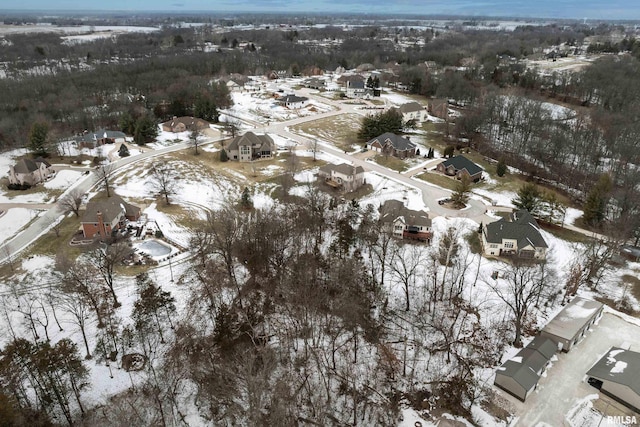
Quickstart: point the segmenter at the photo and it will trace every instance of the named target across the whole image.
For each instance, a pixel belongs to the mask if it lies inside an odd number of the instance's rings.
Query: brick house
[[[108,238],[114,231],[125,228],[127,221],[135,221],[139,219],[141,212],[140,208],[126,202],[120,196],[114,195],[106,199],[88,203],[81,220],[81,227],[85,238]]]

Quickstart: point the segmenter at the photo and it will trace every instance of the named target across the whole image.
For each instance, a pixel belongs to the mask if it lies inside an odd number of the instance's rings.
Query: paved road
[[[438,199],[449,197],[452,192],[412,177],[420,172],[420,169],[401,173],[388,169],[373,162],[362,159],[337,149],[331,144],[318,141],[318,145],[326,152],[346,162],[362,167],[366,170],[417,189],[421,191],[424,203],[432,213],[439,216],[468,218],[478,222],[489,223],[496,219],[487,215],[487,205],[478,199],[470,199],[468,208],[461,210],[452,210],[438,204]],[[265,132],[277,134],[290,139],[308,148],[316,142],[308,138],[288,131],[290,127],[307,122],[349,113],[363,115],[371,114],[371,110],[363,109],[366,104],[353,104],[348,101],[336,101],[319,96],[314,90],[302,89],[301,93],[324,104],[331,106],[332,110],[315,115],[299,117],[283,122],[274,122],[261,127],[258,122],[252,121],[248,124],[255,127],[255,132]],[[41,205],[0,205],[0,209],[15,207],[26,207],[45,210],[34,222],[0,247],[0,262],[8,261],[50,229],[63,213],[57,204],[51,205],[47,208]],[[109,166],[114,174],[119,169],[145,159],[188,148],[190,143],[179,143],[161,149],[151,150],[113,161]],[[64,193],[61,197],[76,189],[86,193],[98,183],[99,179],[95,171],[80,179]],[[225,136],[206,139],[201,145],[223,140]],[[593,233],[571,226],[566,227],[592,236]],[[490,207],[491,210],[505,210],[510,208]],[[70,168],[78,170],[83,168]],[[432,167],[431,162],[428,167]]]

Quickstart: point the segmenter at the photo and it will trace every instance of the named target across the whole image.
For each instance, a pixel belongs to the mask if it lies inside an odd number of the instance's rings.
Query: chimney
[[[98,227],[98,231],[100,235],[103,239],[107,237],[107,235],[103,218],[103,215],[101,211],[97,211],[96,215],[97,217]]]

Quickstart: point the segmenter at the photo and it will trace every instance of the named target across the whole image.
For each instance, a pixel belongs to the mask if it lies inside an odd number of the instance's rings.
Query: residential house
[[[461,179],[463,175],[466,175],[471,181],[476,182],[482,178],[483,168],[482,168],[464,156],[462,155],[458,155],[445,160],[437,165],[435,170],[450,176],[454,176],[458,179]]]
[[[113,232],[120,229],[124,229],[127,221],[135,221],[140,217],[141,209],[126,202],[120,196],[113,195],[107,199],[88,203],[81,220],[81,225],[83,232],[84,238],[106,238],[112,235]]]
[[[366,143],[367,148],[379,153],[388,154],[402,159],[415,156],[416,152],[416,145],[407,138],[388,132],[372,139]]]
[[[365,83],[362,81],[347,81],[346,86],[346,96],[349,98],[354,98],[358,99],[365,98],[367,91],[365,87]]]
[[[354,166],[344,163],[336,165],[330,164],[320,167],[318,174],[319,177],[324,179],[324,183],[337,189],[341,189],[348,192],[354,191],[361,187],[365,182],[363,166]]]
[[[512,358],[504,362],[501,366],[497,368],[494,384],[498,387],[522,401],[524,401],[535,388],[541,376],[555,354],[557,349],[553,341],[538,335],[531,343],[521,350]]]
[[[612,347],[587,373],[589,383],[594,386],[601,392],[628,407],[637,413],[640,413],[640,353],[616,347]]]
[[[393,236],[402,239],[407,239],[418,240],[430,243],[433,236],[431,224],[431,220],[426,212],[413,210],[406,208],[403,202],[396,200],[388,200],[379,208],[380,216],[380,221],[383,228],[391,232]]]
[[[407,122],[412,120],[417,123],[421,123],[426,121],[428,117],[428,112],[423,106],[416,102],[410,102],[402,105],[398,108],[399,112],[401,113],[403,118],[403,122]]]
[[[14,165],[9,168],[9,185],[31,186],[35,185],[46,180],[55,174],[55,172],[51,166],[51,164],[42,158],[37,158],[33,160],[29,159],[23,158]]]
[[[527,210],[519,210],[510,214],[509,218],[503,218],[495,222],[490,223],[483,227],[482,234],[482,242],[485,254],[496,256],[511,255],[523,258],[529,258],[543,260],[546,256],[547,244],[540,232],[537,222]]]
[[[287,108],[292,109],[298,109],[306,107],[309,101],[308,97],[302,97],[294,95],[287,95],[278,99],[278,103],[279,103]]]
[[[559,350],[567,352],[582,339],[591,327],[602,314],[605,306],[599,302],[579,297],[575,297],[572,301],[565,306],[541,331],[540,335],[553,341],[557,346]]]
[[[440,119],[447,120],[449,116],[449,104],[447,99],[431,99],[428,105],[428,112],[433,116],[440,118]]]
[[[94,148],[101,145],[115,143],[122,143],[126,142],[126,135],[124,132],[101,129],[92,133],[86,133],[74,139],[79,148]]]
[[[346,89],[348,85],[349,82],[362,82],[364,85],[365,79],[362,75],[358,74],[343,74],[337,79],[337,83],[341,85]]]
[[[198,118],[187,116],[181,117],[174,117],[173,119],[166,122],[162,123],[162,130],[166,132],[170,132],[177,133],[181,132],[197,130],[198,131],[209,128],[210,126],[209,122]]]
[[[266,158],[272,158],[276,152],[277,146],[271,137],[265,134],[255,134],[252,132],[248,132],[240,136],[235,137],[226,148],[229,159],[244,162],[249,162],[257,159]]]
[[[325,81],[321,79],[314,77],[307,79],[304,82],[305,87],[318,90],[324,89],[326,85]]]

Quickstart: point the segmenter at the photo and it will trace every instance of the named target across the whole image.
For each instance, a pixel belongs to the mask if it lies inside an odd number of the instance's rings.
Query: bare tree
[[[115,170],[113,164],[108,164],[104,165],[99,165],[95,172],[97,179],[97,183],[106,191],[107,197],[111,197],[111,182],[112,176]]]
[[[131,254],[132,250],[125,241],[119,241],[105,246],[101,245],[91,251],[88,255],[88,260],[109,290],[112,296],[115,308],[120,306],[114,287],[115,275],[115,267]]]
[[[153,166],[151,170],[151,175],[149,183],[154,193],[158,194],[164,197],[166,205],[170,205],[170,197],[176,194],[178,188],[178,184],[171,168],[167,163],[161,163]]]
[[[503,280],[498,280],[493,284],[489,284],[492,289],[495,293],[507,306],[513,316],[513,320],[515,328],[515,333],[514,346],[518,347],[522,347],[522,328],[527,315],[538,301],[546,286],[546,282],[542,276],[542,269],[536,264],[514,260],[514,262],[505,267],[502,272]]]
[[[198,138],[199,138],[200,135],[200,131],[194,126],[191,130],[189,137],[189,142],[188,142],[190,146],[194,147],[195,151],[195,155],[199,155],[199,151],[198,150],[200,142]]]
[[[61,293],[57,298],[61,308],[66,313],[70,315],[70,319],[79,329],[82,335],[86,351],[85,359],[91,359],[91,352],[90,350],[86,332],[86,323],[89,317],[90,308],[84,297],[79,299],[77,295],[65,293]]]
[[[394,277],[402,287],[405,298],[405,311],[410,311],[410,301],[411,289],[415,284],[416,275],[420,267],[425,262],[425,253],[422,247],[417,245],[407,245],[399,247],[394,253],[391,265],[391,269]]]
[[[84,197],[84,192],[78,189],[75,189],[58,201],[58,204],[65,214],[73,212],[76,217],[79,217],[79,213]]]

